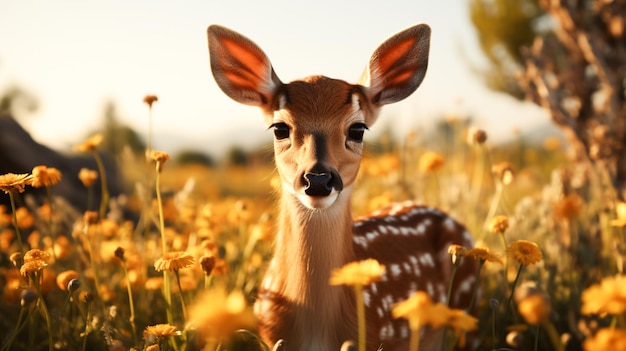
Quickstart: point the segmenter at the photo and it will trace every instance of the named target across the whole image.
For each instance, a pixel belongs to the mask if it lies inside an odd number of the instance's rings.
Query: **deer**
[[[434,301],[445,301],[453,264],[447,249],[452,243],[472,247],[473,238],[464,226],[442,211],[410,201],[389,205],[365,217],[353,218],[351,198],[363,152],[364,134],[375,124],[382,106],[400,101],[411,95],[421,83],[427,70],[431,30],[427,24],[418,24],[393,35],[374,51],[364,72],[356,85],[317,74],[285,84],[278,77],[267,55],[251,39],[221,25],[210,25],[207,30],[211,72],[219,88],[236,102],[260,108],[266,124],[273,133],[274,160],[281,183],[278,198],[277,232],[271,260],[260,285],[254,307],[258,322],[258,333],[269,346],[280,342],[284,350],[307,351],[339,350],[346,340],[357,340],[357,326],[354,291],[348,287],[328,285],[331,271],[350,262],[374,258],[386,267],[381,280],[365,287],[363,295],[366,309],[367,350],[407,350],[409,346],[409,330],[407,321],[392,318],[391,311],[394,304],[406,299],[419,290],[427,291]],[[467,307],[475,282],[475,263],[466,260],[456,270],[450,305],[461,308]],[[422,350],[440,349],[443,330],[424,330],[420,339]]]

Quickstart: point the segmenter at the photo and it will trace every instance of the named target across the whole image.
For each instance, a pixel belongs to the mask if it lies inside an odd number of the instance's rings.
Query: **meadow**
[[[144,155],[129,155],[119,160],[129,192],[103,200],[82,214],[54,198],[54,187],[62,177],[80,177],[76,174],[61,174],[49,165],[34,168],[32,173],[0,175],[0,193],[14,205],[0,208],[0,350],[269,350],[275,347],[258,341],[252,309],[256,291],[271,253],[278,182],[273,164],[261,161],[239,166],[225,164],[217,167],[178,163],[165,152],[151,150]],[[480,350],[626,350],[625,284],[622,278],[624,244],[622,228],[626,225],[626,204],[617,201],[605,177],[592,166],[569,162],[566,143],[560,137],[549,137],[541,143],[529,144],[519,135],[513,135],[512,142],[501,145],[491,144],[487,133],[472,128],[463,120],[451,117],[442,123],[446,132],[433,139],[415,130],[394,139],[386,135],[369,141],[353,198],[354,215],[363,215],[391,202],[411,200],[442,208],[467,226],[475,236],[476,248],[455,248],[450,251],[450,260],[478,259],[481,267],[474,319],[463,329],[449,320],[441,323],[448,329],[446,346],[451,348],[467,336],[478,341]],[[108,193],[100,181],[105,171],[99,168],[81,173],[88,198],[96,192]],[[23,189],[44,187],[49,195],[39,202],[25,201],[27,205],[17,208]],[[101,140],[97,135],[78,145],[77,150],[98,157]],[[406,318],[415,318],[418,329],[435,321],[410,310]]]

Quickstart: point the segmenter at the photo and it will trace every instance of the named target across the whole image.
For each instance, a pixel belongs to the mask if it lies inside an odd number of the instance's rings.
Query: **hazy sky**
[[[256,136],[249,133],[267,134],[258,111],[254,108],[237,104],[219,90],[210,73],[205,27],[214,23],[225,25],[253,39],[269,56],[278,75],[285,82],[314,73],[355,82],[375,48],[391,35],[409,26],[422,22],[430,24],[432,31],[429,69],[423,84],[409,99],[384,109],[381,119],[392,118],[394,124],[414,128],[448,113],[470,113],[479,118],[479,125],[494,134],[509,133],[514,127],[524,128],[542,119],[537,109],[512,102],[510,98],[489,92],[471,73],[466,58],[482,62],[465,0],[418,0],[282,1],[153,1],[0,0],[0,89],[12,83],[19,83],[39,97],[42,107],[26,126],[36,139],[59,148],[65,148],[82,140],[87,131],[95,129],[100,123],[105,100],[115,101],[123,121],[145,135],[147,125],[147,108],[141,101],[146,94],[156,94],[160,98],[154,109],[154,133],[180,136],[188,139],[189,147],[204,148],[203,144],[227,134],[234,140],[247,140]],[[166,140],[157,140],[155,145],[169,145]]]

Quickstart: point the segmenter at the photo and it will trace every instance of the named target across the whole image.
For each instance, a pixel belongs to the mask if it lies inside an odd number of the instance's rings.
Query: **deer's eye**
[[[288,138],[290,135],[290,129],[288,125],[284,123],[280,122],[272,124],[270,128],[272,128],[276,140],[280,140]]]
[[[361,142],[363,141],[364,131],[368,129],[366,125],[363,123],[355,123],[349,127],[348,134],[348,138],[353,141],[357,142]]]

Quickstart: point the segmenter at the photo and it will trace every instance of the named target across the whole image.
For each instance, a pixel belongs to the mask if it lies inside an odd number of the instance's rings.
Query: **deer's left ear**
[[[359,82],[365,89],[367,95],[371,102],[378,107],[403,100],[414,92],[421,83],[426,73],[428,63],[430,36],[430,27],[424,23],[409,28],[393,36],[380,45],[371,56],[369,63]]]

